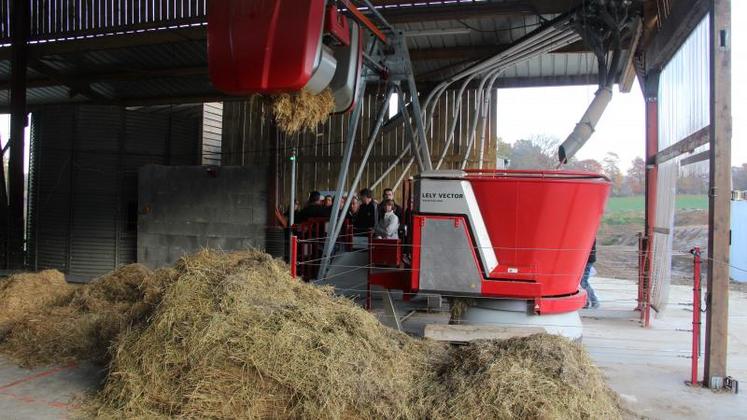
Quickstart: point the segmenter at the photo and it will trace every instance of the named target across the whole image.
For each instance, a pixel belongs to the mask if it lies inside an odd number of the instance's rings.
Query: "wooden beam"
[[[487,339],[494,340],[503,340],[516,337],[526,337],[532,335],[546,332],[545,328],[534,326],[508,326],[486,325],[430,324],[425,326],[424,333],[424,337],[438,341],[454,342],[461,343]]]
[[[727,375],[729,280],[731,181],[731,148],[732,126],[731,99],[731,0],[710,0],[710,151],[709,230],[708,253],[710,260],[708,265],[705,360],[705,385],[717,389],[724,388],[723,380]]]
[[[661,23],[661,28],[649,39],[649,43],[644,46],[646,72],[653,71],[660,71],[671,59],[693,30],[707,14],[709,0],[676,0],[673,5],[671,15]]]
[[[710,126],[707,126],[689,135],[683,139],[656,154],[656,163],[659,165],[686,153],[691,153],[698,147],[708,144],[709,140],[709,134]]]
[[[680,161],[680,165],[683,166],[700,162],[710,159],[710,150],[705,151],[701,152],[683,159]]]
[[[637,53],[638,47],[642,32],[642,21],[638,18],[633,31],[633,37],[627,51],[627,57],[620,76],[619,85],[620,92],[626,93],[630,92],[637,75],[636,68],[636,62],[635,58]]]

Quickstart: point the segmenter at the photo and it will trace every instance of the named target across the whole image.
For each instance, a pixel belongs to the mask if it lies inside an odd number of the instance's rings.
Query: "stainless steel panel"
[[[458,225],[452,220],[426,219],[425,224],[422,229],[421,243],[423,244],[421,251],[420,289],[424,291],[431,291],[479,294],[481,285],[481,276],[475,261],[472,249],[473,245],[467,236],[463,222]]]

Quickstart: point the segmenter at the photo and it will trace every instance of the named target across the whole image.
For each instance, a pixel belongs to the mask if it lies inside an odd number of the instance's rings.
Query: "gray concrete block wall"
[[[240,167],[170,166],[150,165],[140,168],[138,175],[139,196],[138,201],[138,261],[152,268],[173,264],[179,258],[205,248],[219,249],[228,251],[246,249],[252,247],[265,248],[265,229],[267,217],[267,169],[263,167]]]

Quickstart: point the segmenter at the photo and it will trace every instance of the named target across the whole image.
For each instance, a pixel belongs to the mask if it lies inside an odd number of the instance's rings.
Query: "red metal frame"
[[[480,280],[480,295],[486,297],[506,297],[531,300],[535,302],[535,311],[539,314],[561,313],[574,311],[582,308],[586,302],[586,292],[579,288],[574,294],[556,297],[548,297],[542,296],[542,284],[534,281],[524,281],[497,279],[488,278],[483,271]],[[394,288],[414,292],[419,291],[420,254],[421,242],[421,228],[427,219],[453,220],[459,226],[463,226],[466,235],[471,239],[471,234],[468,229],[464,216],[455,216],[415,215],[412,220],[413,234],[412,266],[409,273],[405,271],[401,273],[393,272],[370,274],[375,277],[371,283],[382,285],[382,287]],[[474,263],[477,267],[481,267],[474,247],[471,248]],[[408,288],[402,287],[405,283],[404,278],[409,275],[410,279]]]
[[[701,308],[701,251],[699,247],[695,247],[691,252],[694,256],[693,263],[694,280],[693,287],[693,319],[692,323],[693,327],[691,369],[691,385],[698,385],[698,362],[700,351]]]
[[[377,239],[370,236],[370,262],[372,266],[376,266],[399,267],[402,259],[402,251],[401,242],[397,239]]]
[[[273,93],[299,90],[307,84],[315,69],[324,26],[325,0],[298,1],[294,0],[224,0],[208,2],[208,57],[210,80],[217,89],[228,94],[241,95],[253,93]]]
[[[297,272],[298,240],[296,235],[291,234],[290,239],[290,254],[289,258],[290,272],[291,277],[297,278]]]
[[[335,37],[342,45],[349,46],[351,41],[350,36],[350,27],[347,18],[339,13],[337,8],[334,4],[327,7],[327,12],[325,22],[325,30]]]
[[[324,241],[323,240],[326,236],[326,226],[329,221],[329,218],[310,218],[299,224],[295,224],[292,228],[292,233],[296,235],[298,243],[297,263],[300,267],[298,274],[305,279],[313,279],[317,277],[320,265],[320,260],[323,254]],[[342,236],[350,239],[341,243],[346,251],[352,250],[353,227],[344,219],[342,231],[345,232]],[[313,263],[303,264],[310,261]]]
[[[510,177],[514,176],[519,177],[546,178],[558,179],[567,178],[576,178],[580,177],[587,178],[599,178],[610,181],[608,177],[602,174],[587,171],[573,170],[536,170],[492,169],[465,169],[464,172],[468,173],[468,178],[483,176],[506,177]]]
[[[579,288],[578,292],[570,296],[543,298],[536,299],[534,309],[537,314],[548,314],[572,312],[581,309],[586,304],[587,294],[583,288]]]
[[[376,37],[380,39],[383,43],[388,44],[387,36],[369,19],[349,0],[341,0],[342,3],[360,23],[367,27]]]
[[[639,284],[639,296],[643,297],[639,307],[641,311],[641,322],[644,327],[650,327],[650,315],[652,286],[654,229],[655,222],[658,167],[656,161],[656,156],[658,152],[658,98],[655,93],[649,92],[646,96],[646,194],[645,228],[643,245],[641,249],[642,254],[642,280]],[[640,290],[641,285],[644,289]]]

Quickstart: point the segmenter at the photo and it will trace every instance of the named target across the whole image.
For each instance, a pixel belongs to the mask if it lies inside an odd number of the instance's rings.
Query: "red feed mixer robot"
[[[581,325],[577,310],[584,305],[586,297],[579,284],[610,190],[609,180],[594,173],[566,171],[425,171],[413,179],[408,217],[403,222],[410,228],[405,241],[373,240],[370,245],[370,259],[356,264],[376,266],[368,274],[368,283],[411,293],[430,293],[452,298],[467,298],[470,303],[460,321],[468,324],[531,325],[574,338],[581,337]],[[363,31],[360,25],[338,11],[340,5],[383,42],[386,37],[347,0],[225,0],[208,2],[208,55],[211,80],[216,88],[228,94],[243,95],[255,93],[272,94],[305,89],[314,94],[329,88],[335,97],[335,112],[345,112],[353,106],[361,77]],[[411,82],[413,92],[416,87],[409,66],[409,55],[395,56],[389,64],[399,68],[398,72],[388,72]],[[361,253],[334,257],[341,267],[340,259],[361,257]],[[403,44],[403,33],[396,38]]]
[[[603,176],[586,172],[564,171],[538,171],[478,170],[474,171],[435,171],[422,173],[413,180],[412,215],[409,221],[411,244],[403,246],[403,253],[411,252],[410,264],[402,269],[371,270],[368,282],[390,288],[398,288],[411,293],[431,293],[449,297],[473,298],[462,318],[463,323],[545,327],[548,331],[576,338],[581,336],[581,323],[577,312],[586,302],[586,292],[578,287],[604,210],[611,183]],[[392,243],[373,242],[371,262],[390,261]]]

